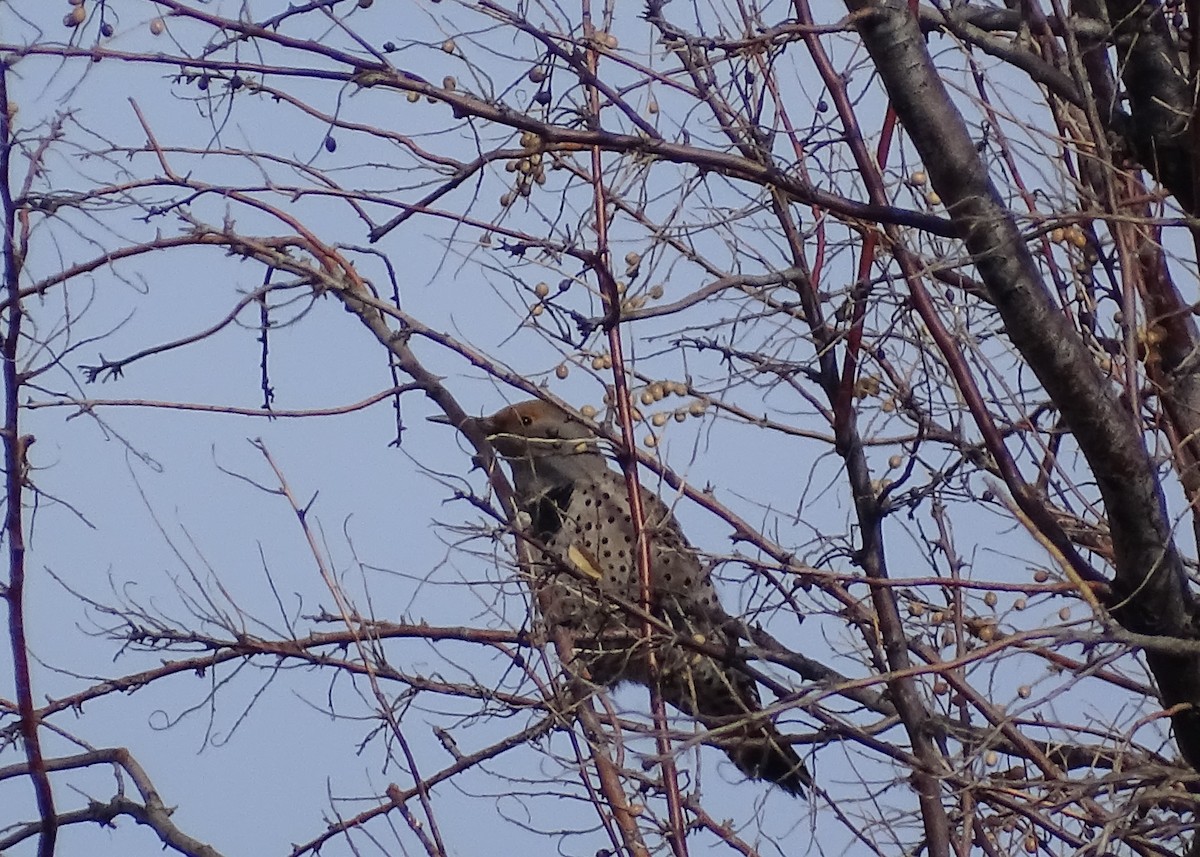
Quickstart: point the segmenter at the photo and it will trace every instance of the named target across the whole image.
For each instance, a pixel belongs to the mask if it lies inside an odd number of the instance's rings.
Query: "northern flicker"
[[[657,664],[652,676],[642,622],[628,608],[641,602],[637,553],[627,488],[623,475],[610,468],[593,433],[558,408],[540,400],[530,400],[474,421],[511,468],[517,502],[530,519],[528,531],[545,550],[545,558],[535,564],[535,583],[546,624],[570,630],[575,643],[575,667],[582,666],[596,685],[613,686],[627,681],[648,685],[655,680],[663,699],[711,731],[705,740],[723,750],[743,774],[775,783],[792,795],[801,795],[812,780],[803,762],[761,710],[757,687],[752,678],[734,667],[681,641],[689,639],[731,653],[738,642],[724,629],[729,618],[720,605],[708,573],[665,502],[643,487],[641,493],[645,530],[650,546],[650,613],[671,631],[656,630],[652,646]]]

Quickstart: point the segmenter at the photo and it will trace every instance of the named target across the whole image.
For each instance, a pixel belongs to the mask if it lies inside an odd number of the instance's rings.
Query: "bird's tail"
[[[785,742],[776,728],[769,724],[748,726],[744,732],[732,735],[720,741],[720,745],[737,768],[748,777],[774,783],[791,795],[804,797],[806,787],[813,786],[813,780],[804,763],[792,747]]]
[[[803,761],[770,720],[761,715],[761,705],[753,679],[743,673],[728,669],[711,658],[688,658],[686,665],[674,665],[676,669],[668,671],[660,685],[665,701],[698,719],[710,732],[707,742],[724,751],[739,770],[749,777],[774,783],[792,795],[802,796],[813,781]]]
[[[611,685],[630,680],[644,684],[657,683],[663,700],[683,712],[696,718],[710,733],[701,740],[724,751],[738,769],[748,777],[774,783],[793,796],[803,796],[814,783],[803,761],[770,720],[761,714],[762,707],[754,680],[744,672],[730,668],[710,656],[702,655],[676,644],[667,644],[658,649],[658,670],[652,675],[642,649],[588,656],[594,682]],[[705,634],[692,633],[703,641],[731,644],[724,634],[710,626]],[[680,620],[685,628],[689,627],[685,615]]]

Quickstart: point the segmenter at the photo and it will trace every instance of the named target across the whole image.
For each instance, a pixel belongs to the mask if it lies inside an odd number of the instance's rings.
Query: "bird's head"
[[[536,399],[503,408],[490,416],[478,418],[468,417],[462,428],[470,423],[488,438],[498,454],[516,464],[523,460],[531,463],[536,461],[568,468],[573,466],[594,467],[597,459],[603,460],[595,433],[584,423],[552,404]],[[433,416],[430,421],[446,424],[454,424],[445,416]]]
[[[500,455],[511,459],[557,457],[598,454],[598,446],[595,434],[583,423],[550,403],[535,399],[503,408],[490,416],[479,419],[477,423]]]

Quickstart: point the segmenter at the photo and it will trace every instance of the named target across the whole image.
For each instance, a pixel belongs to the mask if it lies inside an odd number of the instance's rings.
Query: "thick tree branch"
[[[1135,633],[1195,637],[1194,601],[1172,538],[1163,494],[1130,407],[1097,369],[1083,342],[1052,301],[1012,215],[999,198],[959,111],[950,99],[904,1],[852,2],[849,8],[868,13],[859,29],[903,124],[923,158],[931,180],[956,224],[1004,321],[1006,331],[1062,413],[1093,472],[1105,504],[1115,552],[1113,616]],[[1180,748],[1194,768],[1200,761],[1200,657],[1151,653],[1146,655],[1158,681],[1165,706],[1176,707],[1173,719]]]

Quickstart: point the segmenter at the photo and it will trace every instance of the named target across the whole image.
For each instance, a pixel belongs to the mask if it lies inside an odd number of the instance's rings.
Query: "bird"
[[[641,604],[641,586],[629,494],[623,474],[610,467],[594,430],[556,405],[538,398],[506,407],[487,417],[471,419],[512,471],[515,500],[543,557],[534,562],[534,584],[545,625],[568,630],[573,640],[573,669],[584,668],[591,683],[611,688],[626,682],[656,686],[663,700],[710,731],[704,740],[724,751],[743,775],[775,784],[791,795],[802,796],[813,781],[803,761],[764,714],[755,680],[712,651],[736,652],[737,639],[725,630],[730,618],[719,602],[711,577],[667,504],[650,490],[640,487],[650,558],[650,610],[656,629],[649,647],[643,634],[643,622],[630,607]]]

